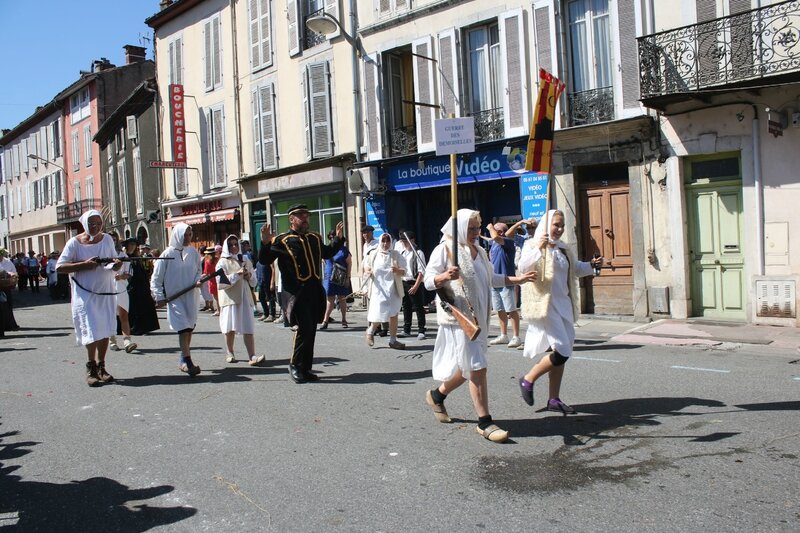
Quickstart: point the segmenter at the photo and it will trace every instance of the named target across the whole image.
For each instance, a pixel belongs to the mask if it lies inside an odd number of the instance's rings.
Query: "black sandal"
[[[341,324],[342,328],[348,328],[349,326],[347,322],[343,320],[342,320]]]
[[[320,327],[319,326],[319,330],[326,330],[328,327],[328,321],[324,321]]]

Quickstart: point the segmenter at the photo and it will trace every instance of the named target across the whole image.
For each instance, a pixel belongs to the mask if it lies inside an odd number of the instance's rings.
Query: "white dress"
[[[525,337],[523,356],[533,358],[551,347],[565,357],[572,356],[575,337],[573,308],[568,289],[569,261],[560,246],[547,249],[553,254],[553,279],[549,304],[545,318],[536,320],[530,320]],[[521,272],[527,272],[533,269],[541,257],[541,249],[533,247],[524,247],[521,256],[519,266]],[[582,277],[593,274],[591,263],[587,262],[577,261],[575,272],[578,277]]]
[[[395,275],[392,269],[393,265],[392,254],[378,251],[372,252],[375,256],[372,265],[372,280],[369,298],[369,303],[367,319],[370,322],[388,322],[390,317],[397,316],[402,306],[402,298],[395,288]],[[399,258],[397,266],[404,269],[406,264],[399,253],[394,255]]]
[[[468,378],[470,371],[487,368],[486,354],[488,349],[488,314],[490,303],[490,291],[492,287],[501,287],[505,285],[505,275],[493,273],[490,262],[477,258],[473,262],[475,284],[477,289],[471,303],[481,331],[475,341],[469,341],[462,330],[458,325],[440,324],[434,346],[432,360],[432,377],[438,381],[447,381],[460,370],[463,377]],[[448,252],[445,244],[439,244],[432,252],[425,273],[425,285],[428,290],[435,291],[434,277],[448,269]],[[462,273],[467,270],[466,265],[461,265]]]
[[[232,332],[243,334],[255,334],[255,321],[253,311],[251,284],[239,273],[229,274],[225,272],[232,285],[225,285],[218,282],[218,291],[225,291],[233,298],[232,292],[237,294],[240,303],[221,306],[219,319],[221,332],[225,334]],[[245,267],[252,273],[251,282],[255,288],[255,273],[252,265],[249,260],[245,259]],[[222,265],[222,261],[217,264],[217,269]]]
[[[89,270],[84,270],[71,273],[71,305],[77,343],[85,346],[116,334],[116,291],[115,274],[110,264]],[[117,257],[112,236],[105,234],[102,240],[95,244],[82,244],[74,237],[69,240],[57,262],[57,267],[64,264],[84,261],[93,257]]]
[[[201,276],[201,263],[198,251],[189,245],[180,249],[170,246],[159,257],[172,257],[172,260],[165,260],[153,261],[156,263],[151,280],[151,291],[156,301],[163,300],[198,281]],[[179,298],[167,304],[167,316],[171,330],[178,331],[195,328],[198,312],[198,290],[191,290]]]
[[[117,302],[117,306],[127,311],[129,310],[129,296],[127,291],[128,283],[128,279],[120,279],[116,281]],[[131,274],[132,270],[132,265],[130,262],[126,262],[122,264],[122,266],[116,273],[117,275],[126,274]],[[118,255],[122,258],[124,258],[128,255],[123,252]]]

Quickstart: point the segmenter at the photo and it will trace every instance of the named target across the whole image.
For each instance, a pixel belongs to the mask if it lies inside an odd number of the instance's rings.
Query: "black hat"
[[[375,230],[375,228],[374,227],[370,225],[365,225],[361,230],[362,233],[374,232]]]
[[[290,215],[295,215],[304,212],[309,212],[308,207],[304,204],[297,204],[290,207],[287,214]]]

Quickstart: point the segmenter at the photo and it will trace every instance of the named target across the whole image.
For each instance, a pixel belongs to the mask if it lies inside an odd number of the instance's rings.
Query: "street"
[[[547,399],[546,378],[536,384],[534,408],[523,404],[516,381],[532,365],[520,351],[497,346],[489,349],[490,406],[497,425],[511,432],[508,444],[493,444],[475,433],[476,419],[466,385],[449,396],[446,404],[454,424],[438,424],[424,401],[425,390],[435,386],[430,376],[432,340],[408,339],[405,351],[389,350],[387,338],[377,338],[372,350],[364,344],[365,312],[349,313],[350,330],[343,330],[338,321],[317,335],[315,367],[322,379],[316,383],[294,385],[286,371],[292,331],[279,325],[258,323],[257,351],[268,356],[265,367],[248,367],[241,339],[237,339],[238,364],[226,364],[217,318],[201,312],[193,342],[193,359],[204,371],[194,379],[178,371],[177,338],[160,312],[161,332],[138,339],[139,353],[109,352],[106,366],[117,382],[90,389],[84,382],[85,349],[75,345],[68,302],[51,302],[44,291],[39,296],[23,294],[14,312],[22,331],[8,332],[0,347],[0,527],[32,531],[510,531],[798,531],[800,523],[800,354],[772,353],[754,344],[735,349],[627,344],[608,339],[580,339],[565,373],[562,398],[577,409],[575,417],[540,411]]]

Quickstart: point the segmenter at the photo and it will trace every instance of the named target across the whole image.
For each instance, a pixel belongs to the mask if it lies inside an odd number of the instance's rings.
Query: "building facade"
[[[100,149],[100,173],[104,181],[103,205],[109,207],[107,232],[116,234],[120,239],[135,237],[140,244],[150,244],[152,248],[164,250],[165,242],[160,206],[161,182],[159,170],[149,167],[149,162],[158,159],[155,99],[156,91],[155,79],[151,78],[142,82],[100,127],[94,138]]]

